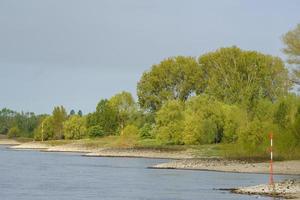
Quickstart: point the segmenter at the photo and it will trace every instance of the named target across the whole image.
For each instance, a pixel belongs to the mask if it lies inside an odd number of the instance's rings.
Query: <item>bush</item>
[[[183,137],[182,133],[184,129],[184,123],[183,125],[184,115],[184,105],[181,101],[173,100],[165,103],[162,107],[157,113],[156,118],[156,125],[155,134],[158,141],[163,144],[183,144]]]
[[[86,126],[86,122],[84,117],[80,117],[79,115],[72,115],[68,120],[64,122],[63,126],[64,132],[63,130],[65,139],[80,139],[84,138],[87,134]]]
[[[146,139],[152,138],[152,136],[153,124],[147,123],[146,122],[142,128],[140,128],[139,133],[140,137]]]
[[[120,136],[119,145],[123,147],[134,147],[138,143],[139,135],[139,131],[137,127],[133,125],[127,125],[124,129],[123,134]]]
[[[13,127],[9,129],[8,134],[7,133],[8,138],[15,138],[20,136],[20,129],[17,127]]]
[[[88,128],[87,132],[89,137],[103,137],[105,134],[101,126],[97,125],[96,126],[92,126]]]

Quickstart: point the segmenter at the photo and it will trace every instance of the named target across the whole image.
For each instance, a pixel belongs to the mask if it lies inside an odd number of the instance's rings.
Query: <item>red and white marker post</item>
[[[269,184],[273,186],[274,186],[273,171],[273,134],[272,131],[269,135],[270,139],[270,171]]]

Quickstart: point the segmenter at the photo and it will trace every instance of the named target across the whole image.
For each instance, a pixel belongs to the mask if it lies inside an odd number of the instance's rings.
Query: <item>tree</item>
[[[95,137],[101,137],[105,135],[105,133],[102,128],[102,127],[98,125],[96,125],[89,127],[87,130],[88,136],[92,138]]]
[[[87,134],[86,126],[86,122],[84,117],[81,117],[77,115],[72,115],[68,120],[63,123],[64,133],[64,138],[67,139],[80,139],[84,138]]]
[[[53,116],[46,116],[41,122],[36,130],[35,129],[34,138],[35,140],[39,140],[43,141],[53,139],[55,134],[54,123],[54,121]]]
[[[182,144],[183,142],[182,138],[182,134],[184,127],[183,123],[184,117],[183,110],[184,112],[184,103],[178,100],[171,100],[167,102],[162,106],[162,108],[157,112],[156,119],[156,137],[158,141],[164,144]]]
[[[83,113],[80,109],[78,112],[78,115],[82,117],[83,115]]]
[[[56,106],[58,107],[54,107],[54,109],[52,113],[53,119],[53,125],[54,135],[54,139],[63,139],[63,124],[64,122],[67,118],[67,114],[65,108],[62,106]]]
[[[139,137],[139,131],[137,127],[133,125],[128,125],[124,128],[124,132],[120,137],[119,145],[123,147],[133,147],[137,145]]]
[[[101,130],[103,130],[105,134],[106,135],[110,135],[115,134],[118,126],[117,115],[117,111],[109,104],[108,100],[104,99],[102,99],[98,104],[95,112],[88,115],[87,118],[87,127],[89,128],[95,126],[99,126]]]
[[[300,24],[299,24],[292,30],[291,30],[285,34],[282,38],[283,41],[285,45],[285,47],[283,50],[283,51],[288,57],[288,63],[290,64],[294,64],[298,66],[298,69],[295,69],[294,73],[295,75],[298,79],[294,79],[293,81],[298,84],[300,84]]]
[[[250,109],[254,106],[257,100],[266,98],[274,102],[275,100],[284,95],[286,95],[290,86],[288,80],[288,73],[281,59],[279,58],[253,51],[244,51],[236,47],[232,47],[228,48],[222,48],[217,50],[217,51],[205,54],[199,57],[199,63],[202,71],[200,80],[203,82],[204,87],[202,92],[215,97],[219,100],[229,104],[236,103],[245,105]]]
[[[69,116],[72,116],[76,114],[75,112],[76,111],[72,109],[70,112]]]
[[[8,134],[6,133],[10,130],[9,129],[13,127],[14,120],[14,116],[15,117],[17,113],[16,112],[6,108],[2,108],[4,109],[0,110],[0,134]]]
[[[112,97],[109,101],[110,107],[111,105],[113,109],[117,111],[117,113],[118,125],[122,136],[123,130],[124,128],[129,121],[132,120],[137,111],[136,103],[135,102],[131,94],[128,92],[122,91],[124,92],[119,93]]]
[[[7,134],[9,138],[15,138],[20,136],[20,129],[17,127],[13,127],[9,129],[8,134]]]
[[[157,65],[153,65],[150,71],[143,74],[137,86],[137,92],[139,103],[142,108],[147,109],[153,111],[158,111],[165,101],[172,100],[179,100],[183,101],[187,100],[190,96],[196,93],[200,90],[201,86],[201,73],[200,68],[196,60],[191,57],[187,57],[179,56],[177,57],[169,58],[163,61]]]

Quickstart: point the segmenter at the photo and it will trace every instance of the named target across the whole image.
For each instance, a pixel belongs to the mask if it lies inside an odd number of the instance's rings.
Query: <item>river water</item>
[[[243,200],[250,199],[273,199],[264,197],[232,194],[226,191],[214,190],[217,188],[229,188],[264,183],[268,181],[268,175],[212,172],[204,171],[174,170],[148,169],[147,167],[156,164],[168,161],[161,159],[119,158],[85,157],[74,153],[54,153],[34,151],[21,151],[8,149],[4,146],[0,146],[0,200],[7,200],[103,200],[180,200],[239,199]],[[276,176],[275,179],[278,180],[289,178],[289,176]]]

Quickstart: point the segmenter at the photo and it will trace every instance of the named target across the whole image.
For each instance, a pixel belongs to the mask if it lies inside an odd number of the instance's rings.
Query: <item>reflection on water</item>
[[[188,200],[211,199],[257,199],[257,196],[238,195],[230,193],[226,191],[214,190],[216,188],[230,188],[238,186],[261,184],[268,181],[268,175],[211,172],[203,171],[173,170],[147,169],[147,166],[157,164],[168,160],[156,159],[122,158],[108,158],[84,157],[74,153],[52,153],[32,151],[19,151],[6,149],[2,146],[0,150],[0,200],[81,200],[85,199],[92,200],[136,200]],[[288,176],[275,176],[277,180],[288,178]],[[259,197],[259,199],[270,199],[272,198]]]

